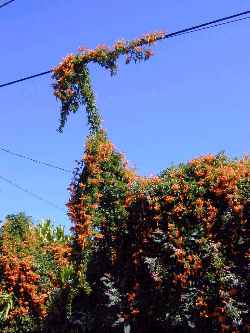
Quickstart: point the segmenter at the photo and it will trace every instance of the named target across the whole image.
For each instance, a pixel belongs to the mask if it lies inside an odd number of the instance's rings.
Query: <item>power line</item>
[[[16,0],[10,0],[6,2],[1,5],[0,4],[0,9],[6,6],[15,1]]]
[[[52,72],[52,70],[48,70],[48,71],[43,72],[33,75],[29,76],[13,81],[3,84],[0,85],[0,88],[11,85],[24,81],[35,78],[36,77],[43,76],[48,74]]]
[[[0,175],[0,179],[14,187],[22,191],[36,199],[41,201],[61,211],[66,211],[63,208],[50,201],[46,199],[45,199],[39,195],[25,188],[24,188],[11,180],[4,177]]]
[[[250,14],[250,11],[247,11],[239,13],[229,16],[225,17],[208,22],[180,30],[166,35],[164,38],[165,39],[176,37],[180,35],[183,35],[192,33],[200,31],[207,29],[215,28],[224,25],[234,23],[244,20],[245,20],[250,18],[250,16],[244,17],[242,17]],[[33,75],[28,76],[23,78],[12,81],[2,84],[0,84],[0,88],[1,88],[15,84],[21,82],[37,77],[46,75],[50,73],[52,73],[52,69]]]
[[[168,35],[167,34],[166,38],[177,37],[183,35],[192,33],[204,30],[206,30],[229,24],[234,23],[248,19],[250,19],[250,16],[248,16],[241,18],[232,20],[225,22],[215,24],[208,26],[203,27],[195,29],[181,33],[181,32],[177,35],[172,36]]]
[[[67,173],[71,173],[71,171],[67,169],[57,166],[53,164],[41,161],[30,157],[19,153],[14,152],[8,149],[4,148],[0,146],[0,150],[14,156],[28,160],[33,162],[34,163],[42,165],[59,170]]]
[[[197,31],[202,30],[201,28],[207,27],[213,25],[213,27],[217,27],[218,26],[217,24],[221,22],[227,21],[229,21],[224,23],[227,24],[235,22],[235,20],[234,19],[250,14],[250,11],[244,11],[246,12],[242,12],[229,16],[218,19],[208,22],[198,25],[183,29],[179,31],[173,33],[167,34],[165,38],[170,38],[180,34],[188,33]]]

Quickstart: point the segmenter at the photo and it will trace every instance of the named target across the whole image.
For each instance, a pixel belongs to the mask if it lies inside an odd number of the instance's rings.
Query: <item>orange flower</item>
[[[130,302],[134,301],[135,297],[136,297],[136,293],[132,292],[130,293],[128,293],[127,296],[128,301]]]
[[[99,233],[95,235],[95,238],[98,239],[103,239],[104,237],[104,235]]]
[[[90,184],[94,185],[94,186],[99,184],[100,182],[100,180],[95,178],[89,180]]]
[[[239,214],[243,211],[243,206],[241,205],[235,205],[237,206],[233,206],[233,209],[234,213]]]
[[[202,208],[204,204],[204,201],[200,198],[198,198],[195,202],[195,203],[197,207],[198,208]]]
[[[140,311],[138,308],[136,308],[132,310],[131,313],[131,314],[135,316],[139,315]]]
[[[171,187],[172,190],[175,191],[179,191],[180,187],[178,184],[173,184]]]
[[[168,196],[164,196],[163,199],[165,203],[170,204],[174,201],[174,197],[167,195]]]

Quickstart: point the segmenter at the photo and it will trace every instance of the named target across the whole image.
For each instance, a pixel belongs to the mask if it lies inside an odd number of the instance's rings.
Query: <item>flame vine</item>
[[[47,222],[35,227],[21,216],[8,218],[0,232],[0,328],[4,333],[27,332],[59,333],[88,332],[127,332],[135,333],[162,332],[247,332],[249,328],[249,281],[250,159],[232,160],[221,154],[204,156],[165,170],[155,177],[141,177],[129,168],[124,156],[117,151],[101,126],[101,119],[96,103],[87,66],[90,62],[97,63],[114,75],[117,71],[117,59],[123,54],[126,58],[126,63],[143,61],[151,58],[152,52],[149,46],[166,36],[163,32],[146,35],[131,42],[117,41],[112,48],[102,45],[93,50],[80,49],[78,55],[69,55],[54,70],[54,92],[61,102],[61,116],[59,130],[62,131],[69,114],[76,112],[81,105],[85,106],[90,130],[82,159],[77,166],[69,190],[71,195],[68,205],[68,214],[72,222],[72,237],[67,238],[61,228],[55,229]]]
[[[135,172],[129,169],[123,156],[117,152],[101,126],[101,120],[90,81],[87,64],[93,62],[110,71],[111,75],[116,74],[118,56],[125,55],[127,63],[144,61],[152,57],[152,51],[148,46],[165,37],[166,33],[160,32],[144,36],[131,42],[119,41],[111,48],[101,44],[94,50],[80,49],[78,55],[70,55],[54,70],[55,94],[61,101],[61,120],[59,129],[61,132],[70,112],[75,113],[81,104],[86,107],[90,134],[87,139],[85,153],[75,172],[70,188],[71,197],[68,204],[69,216],[73,224],[72,258],[74,263],[76,277],[73,286],[78,303],[75,307],[76,314],[84,308],[90,319],[81,325],[94,325],[88,329],[95,332],[116,327],[121,332],[128,328],[134,328],[133,332],[143,332],[163,330],[173,331],[177,328],[197,331],[206,330],[222,332],[229,330],[235,333],[247,326],[246,309],[248,296],[246,291],[249,250],[247,243],[247,234],[249,218],[249,204],[247,200],[250,172],[249,157],[239,161],[232,161],[221,155],[215,156],[209,155],[193,160],[187,164],[164,171],[158,176],[150,178],[137,176]]]
[[[61,102],[60,122],[59,131],[62,132],[64,126],[68,116],[71,112],[75,113],[78,109],[80,105],[84,105],[86,109],[90,131],[93,132],[100,130],[101,122],[100,116],[96,105],[95,96],[91,84],[87,64],[92,62],[97,63],[102,67],[110,71],[111,75],[115,75],[117,71],[117,63],[118,59],[121,55],[125,55],[127,64],[132,61],[137,62],[148,60],[153,54],[150,46],[157,41],[166,37],[165,32],[158,32],[154,33],[148,34],[140,38],[130,41],[120,40],[116,42],[112,48],[105,45],[99,45],[94,49],[80,48],[78,53],[76,55],[70,54],[53,70],[53,78],[55,82],[53,86],[55,95]]]

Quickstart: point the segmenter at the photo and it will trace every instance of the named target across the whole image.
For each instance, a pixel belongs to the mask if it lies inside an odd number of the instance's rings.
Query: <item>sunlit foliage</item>
[[[71,236],[65,236],[63,228],[53,226],[48,219],[35,226],[25,214],[8,215],[2,226],[0,237],[0,332],[86,333],[211,332],[249,332],[249,299],[250,255],[249,244],[250,196],[250,160],[247,156],[238,160],[229,158],[223,154],[202,156],[175,167],[168,168],[155,177],[142,177],[129,167],[123,155],[117,151],[101,124],[101,118],[95,103],[95,98],[86,65],[93,61],[115,74],[119,55],[126,55],[126,62],[147,60],[152,54],[148,46],[158,40],[165,38],[166,34],[161,32],[147,35],[131,42],[119,41],[110,49],[105,46],[98,46],[95,50],[81,49],[77,55],[70,55],[53,70],[55,94],[61,102],[61,120],[59,130],[61,131],[70,112],[75,112],[82,103],[86,108],[89,130],[84,153],[75,170],[72,182],[69,187],[70,199],[67,205],[69,217],[72,223]]]
[[[94,49],[80,48],[78,53],[76,55],[72,54],[68,55],[53,71],[54,87],[54,95],[60,100],[61,104],[60,122],[59,131],[62,132],[64,126],[68,116],[71,112],[75,113],[78,109],[80,105],[84,105],[86,108],[88,119],[88,123],[91,131],[100,130],[101,120],[96,106],[94,93],[91,86],[91,82],[87,65],[89,63],[97,63],[102,67],[110,71],[111,75],[117,74],[117,64],[118,58],[123,54],[126,58],[126,65],[132,61],[137,62],[148,60],[153,54],[150,46],[157,41],[166,37],[166,33],[162,32],[157,32],[144,35],[143,37],[130,41],[120,40],[115,43],[111,49],[105,45],[99,45]]]
[[[45,319],[51,299],[56,288],[63,285],[60,275],[64,268],[69,266],[68,260],[70,252],[69,246],[67,245],[68,239],[64,234],[63,228],[59,227],[54,228],[49,220],[35,226],[30,218],[23,213],[18,213],[20,214],[7,216],[2,226],[0,237],[1,242],[0,251],[0,324],[1,332],[32,332],[41,328],[41,323]]]
[[[89,137],[83,159],[83,169],[78,168],[75,178],[70,188],[72,195],[69,205],[69,214],[73,222],[74,245],[73,256],[80,287],[76,307],[79,314],[79,306],[86,315],[77,318],[82,327],[87,327],[86,317],[93,332],[122,332],[129,328],[131,332],[172,331],[242,332],[247,329],[247,314],[249,306],[249,220],[250,159],[246,156],[241,160],[231,160],[222,154],[203,156],[180,166],[171,168],[152,178],[140,177],[128,168],[122,155],[116,152],[105,133],[102,131]]]

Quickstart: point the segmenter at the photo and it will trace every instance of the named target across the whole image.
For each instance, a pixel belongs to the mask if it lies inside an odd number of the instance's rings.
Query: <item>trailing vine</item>
[[[93,50],[82,48],[77,55],[69,55],[55,68],[53,73],[55,94],[61,102],[61,116],[59,130],[61,132],[70,113],[75,113],[81,105],[85,105],[90,133],[87,137],[84,154],[74,171],[72,182],[69,187],[68,215],[72,223],[72,237],[65,236],[62,227],[54,228],[48,219],[36,226],[24,215],[8,216],[0,231],[0,330],[4,333],[26,332],[59,333],[88,332],[92,333],[115,332],[147,333],[151,332],[229,332],[236,333],[249,331],[249,299],[250,253],[249,249],[250,193],[250,160],[247,156],[239,160],[228,159],[224,154],[202,156],[179,166],[168,168],[155,177],[142,177],[129,167],[124,156],[118,152],[101,125],[101,118],[96,104],[87,64],[93,62],[110,71],[111,75],[116,74],[118,56],[125,55],[126,63],[148,60],[152,55],[150,45],[166,36],[162,31],[131,41],[117,41],[112,48],[102,45]]]
[[[127,325],[136,328],[133,332],[148,332],[151,324],[160,329],[173,329],[174,327],[197,328],[194,332],[199,332],[201,328],[223,332],[224,327],[233,332],[237,332],[247,325],[246,313],[248,304],[247,295],[247,276],[249,257],[249,250],[247,236],[249,228],[249,217],[246,187],[246,183],[250,178],[250,162],[248,158],[238,161],[231,161],[223,155],[214,156],[210,155],[195,159],[184,165],[164,171],[159,176],[150,178],[138,176],[127,167],[121,155],[116,151],[103,131],[88,138],[82,165],[79,169],[70,189],[72,195],[69,205],[69,215],[73,223],[74,243],[73,253],[82,265],[77,264],[77,274],[84,275],[84,285],[89,287],[89,297],[97,305],[89,309],[96,321],[95,332],[100,326],[121,328]],[[104,282],[113,289],[103,289]],[[103,319],[103,311],[107,314],[107,318]],[[102,312],[98,313],[98,307],[102,307]],[[106,293],[110,299],[105,301]]]
[[[74,294],[72,301],[72,317],[93,332],[109,331],[114,328],[121,332],[128,330],[137,332],[184,330],[225,332],[227,330],[235,333],[248,326],[247,317],[248,298],[247,287],[248,281],[249,249],[247,235],[249,228],[249,206],[248,197],[250,173],[250,162],[248,157],[238,161],[230,160],[223,155],[209,155],[195,159],[184,165],[163,171],[158,177],[141,177],[128,167],[123,156],[115,150],[106,133],[101,127],[101,122],[86,65],[90,62],[98,63],[113,75],[117,73],[117,61],[120,55],[126,55],[126,63],[148,60],[153,53],[148,46],[165,37],[163,32],[147,35],[131,42],[119,41],[111,49],[104,45],[98,46],[95,50],[81,49],[77,55],[70,55],[54,70],[55,86],[55,94],[62,102],[60,130],[62,130],[70,112],[76,112],[81,104],[85,105],[90,129],[83,158],[76,169],[70,188],[71,197],[68,204],[69,216],[73,224],[72,259],[75,271]],[[83,312],[83,318],[77,317]]]
[[[84,105],[86,109],[90,131],[95,132],[99,130],[101,125],[101,119],[96,104],[95,95],[91,86],[91,82],[87,66],[89,62],[97,63],[102,67],[110,71],[111,75],[117,74],[117,62],[120,55],[125,55],[126,59],[126,64],[129,64],[131,61],[138,62],[147,60],[154,54],[150,48],[153,43],[166,37],[166,33],[162,32],[157,32],[155,33],[147,34],[140,38],[131,41],[119,40],[110,48],[105,45],[99,45],[94,49],[80,48],[78,53],[76,55],[70,54],[53,70],[53,78],[56,82],[53,84],[55,96],[61,101],[60,123],[59,130],[61,133],[69,114],[77,111],[80,105]]]

